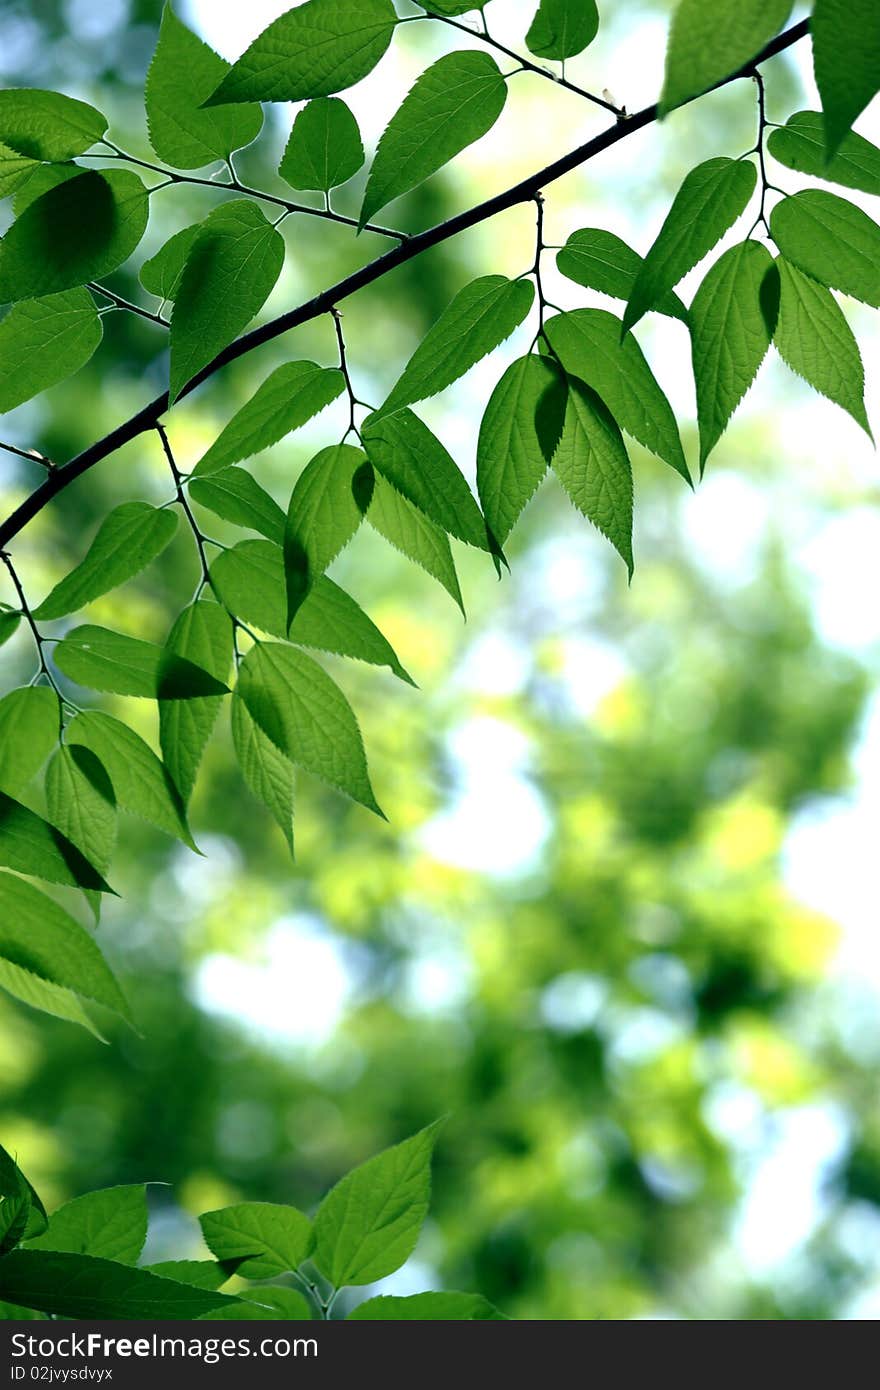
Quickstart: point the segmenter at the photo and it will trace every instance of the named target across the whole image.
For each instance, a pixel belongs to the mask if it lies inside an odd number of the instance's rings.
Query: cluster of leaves
[[[63,1205],[49,1217],[37,1193],[11,1156],[0,1147],[0,1318],[36,1315],[70,1318],[231,1319],[327,1319],[342,1289],[372,1284],[397,1270],[413,1252],[429,1208],[431,1160],[440,1122],[366,1161],[342,1178],[321,1202],[313,1220],[293,1206],[251,1201],[202,1214],[201,1233],[213,1258],[139,1264],[148,1231],[146,1185],[125,1185],[90,1192]],[[360,1303],[348,1316],[362,1320],[482,1320],[504,1316],[480,1296],[453,1292],[428,1292],[404,1297],[381,1295]],[[234,1294],[220,1292],[233,1278],[250,1282]],[[270,1282],[291,1275],[288,1283]]]
[[[244,779],[292,841],[294,769],[315,775],[379,815],[358,724],[344,693],[309,651],[329,652],[409,675],[372,619],[325,572],[365,521],[461,600],[450,537],[487,554],[501,573],[506,538],[550,467],[577,508],[612,542],[632,574],[633,484],[626,434],[690,481],[675,416],[632,331],[649,310],[673,316],[691,331],[703,467],[773,342],[788,365],[868,428],[860,353],[832,290],[880,306],[880,230],[863,211],[836,193],[809,188],[778,201],[766,219],[767,155],[796,170],[873,193],[880,191],[880,151],[848,128],[877,85],[872,7],[817,0],[814,41],[825,114],[800,112],[769,136],[760,73],[758,142],[746,155],[713,157],[690,172],[644,259],[603,228],[579,228],[557,254],[558,270],[575,284],[627,302],[622,317],[593,306],[548,314],[542,287],[543,198],[536,184],[537,242],[534,260],[519,278],[485,275],[462,288],[421,341],[383,404],[367,408],[355,392],[336,305],[337,363],[286,362],[269,375],[189,473],[180,472],[160,414],[224,361],[224,353],[264,306],[280,275],[286,250],[279,223],[294,212],[326,217],[395,238],[406,256],[407,237],[370,220],[485,134],[503,112],[509,77],[483,49],[447,53],[418,78],[378,141],[357,219],[334,212],[329,195],[364,164],[363,145],[354,115],[338,95],[377,66],[401,20],[389,0],[308,0],[277,19],[231,67],[204,45],[167,7],[146,86],[146,124],[159,165],[127,155],[106,138],[107,120],[91,106],[50,91],[0,91],[0,190],[13,197],[16,216],[0,247],[0,301],[12,306],[0,325],[0,408],[9,409],[72,373],[96,351],[104,312],[131,309],[169,335],[169,387],[154,425],[174,489],[162,507],[130,500],[106,516],[81,563],[39,604],[30,607],[10,555],[3,554],[17,600],[0,613],[0,640],[27,622],[40,658],[35,681],[0,700],[0,864],[0,985],[32,1005],[95,1029],[94,1005],[128,1015],[120,989],[91,937],[68,911],[26,880],[32,877],[85,892],[97,915],[115,843],[118,811],[130,811],[194,848],[185,808],[221,705],[229,695],[232,735]],[[713,8],[683,0],[673,23],[662,109],[669,110],[748,65],[786,20],[790,6],[725,2]],[[190,526],[201,569],[200,585],[161,645],[68,618],[154,563],[176,534],[175,505]],[[530,349],[507,368],[487,403],[477,446],[477,500],[451,455],[412,407],[446,389],[522,325],[537,302],[538,321]],[[164,244],[140,268],[141,285],[160,302],[156,311],[129,304],[99,281],[131,258],[146,232],[152,194],[188,181],[238,194]],[[241,184],[231,155],[259,135],[264,101],[303,101],[278,171],[291,187],[323,193],[324,207],[307,208]],[[309,461],[283,509],[241,464],[312,420],[341,396],[348,401],[348,426]],[[561,62],[585,50],[599,27],[594,5],[542,0],[526,40],[534,56]],[[158,702],[162,758],[122,721],[99,709],[77,707],[62,677],[78,689]],[[715,261],[688,309],[675,288],[743,215],[758,190],[761,203],[749,235]],[[256,534],[228,548],[205,537],[192,504]],[[19,800],[45,763],[45,818]],[[469,5],[436,0],[422,17],[453,25]],[[186,174],[219,161],[226,181]],[[778,257],[753,237],[760,226],[773,237]],[[274,224],[258,204],[282,208]],[[143,168],[163,176],[148,189]],[[109,167],[83,167],[97,153]]]

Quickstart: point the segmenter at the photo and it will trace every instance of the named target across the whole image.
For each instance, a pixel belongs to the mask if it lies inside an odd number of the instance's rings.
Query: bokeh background
[[[289,1201],[308,1208],[346,1168],[446,1112],[431,1217],[415,1256],[381,1289],[475,1288],[516,1318],[872,1318],[880,1315],[880,951],[877,940],[876,843],[880,788],[877,457],[854,422],[769,360],[694,495],[659,462],[635,449],[637,573],[629,588],[621,562],[548,481],[510,543],[512,573],[499,584],[484,557],[458,549],[468,624],[443,592],[374,535],[361,533],[333,569],[386,632],[421,688],[412,692],[386,673],[330,663],[360,714],[386,826],[304,778],[298,789],[296,862],[237,776],[225,726],[211,748],[192,812],[203,859],[128,819],[100,940],[134,998],[140,1033],[111,1028],[109,1046],[4,999],[0,1005],[0,1126],[49,1204],[98,1185],[153,1179],[152,1258],[199,1253],[195,1212],[241,1198]],[[98,103],[118,144],[147,156],[141,92],[160,17],[160,0],[5,0],[0,8],[0,81],[57,88]],[[745,150],[755,139],[755,89],[744,81],[675,115],[547,190],[547,240],[558,245],[578,226],[608,226],[645,251],[683,174],[702,157]],[[378,400],[440,308],[475,274],[522,271],[532,260],[534,209],[525,207],[434,251],[343,307],[359,393]],[[423,226],[511,182],[602,127],[602,114],[535,77],[519,75],[498,127],[448,171],[389,210],[405,228]],[[5,437],[64,460],[161,389],[168,368],[160,329],[112,312],[101,351],[80,375],[3,420]],[[155,440],[141,438],[73,487],[15,542],[15,558],[35,599],[80,556],[105,510],[132,495],[165,500],[168,480]],[[569,74],[634,109],[658,93],[669,4],[605,4],[600,37]],[[168,429],[181,461],[191,463],[275,364],[291,356],[335,361],[330,321],[310,325],[229,369],[172,412]],[[161,564],[91,608],[92,620],[160,640],[196,582],[191,542],[183,530]],[[266,313],[290,304],[375,254],[380,243],[301,217],[287,219],[288,265]],[[434,24],[404,25],[379,71],[347,95],[372,143],[410,82],[430,59],[465,39]],[[506,362],[529,347],[529,326],[424,412],[471,477],[480,411]],[[231,59],[286,5],[283,0],[178,0],[178,12]],[[695,416],[686,331],[653,315],[639,335],[681,418]],[[283,503],[302,464],[342,429],[343,403],[252,465]],[[767,68],[771,119],[815,103],[804,45]],[[181,188],[156,195],[146,252],[211,208],[222,194]],[[293,113],[273,106],[260,144],[238,158],[241,175],[269,189]],[[876,426],[879,337],[866,309],[848,305],[865,357]],[[515,47],[532,17],[527,0],[493,0],[488,19]],[[38,469],[2,456],[2,489],[12,504],[38,481]],[[30,678],[33,654],[23,634],[2,653],[4,686]],[[556,276],[548,253],[548,295],[569,308],[593,301]],[[153,738],[153,709],[130,700],[116,710]],[[133,274],[111,283],[142,299]],[[358,182],[336,204],[355,210]]]

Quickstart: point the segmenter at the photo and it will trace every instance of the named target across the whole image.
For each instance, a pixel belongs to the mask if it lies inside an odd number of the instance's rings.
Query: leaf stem
[[[34,679],[38,679],[40,675],[45,675],[49,684],[58,697],[61,704],[66,703],[65,698],[54,677],[45,658],[44,645],[47,640],[39,630],[28,603],[22,584],[9,554],[0,550],[0,555],[12,580],[21,608],[21,612],[33,636],[39,660],[39,669]],[[61,718],[61,710],[58,717]]]
[[[355,411],[357,406],[363,404],[357,397],[353,387],[347,359],[346,344],[344,338],[342,326],[342,316],[337,306],[332,306],[329,312],[333,320],[339,354],[339,369],[343,375],[349,402],[350,422],[342,441],[351,433],[355,434],[360,441],[361,437],[356,421]]]
[[[89,282],[86,287],[94,293],[98,294],[109,300],[114,308],[126,310],[160,325],[166,329],[170,327],[169,321],[160,315],[144,308],[118,295],[97,282]]]
[[[178,468],[171,449],[167,433],[161,421],[156,420],[155,428],[160,440],[174,480],[177,501],[183,510],[195,540],[201,567],[201,581],[195,596],[197,599],[205,586],[213,588],[205,546],[207,539],[203,534],[193,513],[183,486],[183,475]]]
[[[626,118],[625,110],[616,106],[611,102],[569,81],[564,75],[557,74],[533,62],[497,40],[490,34],[483,15],[483,31],[477,30],[450,16],[428,13],[423,18],[439,21],[482,41],[497,51],[516,61],[520,65],[515,71],[529,71],[550,81],[570,91],[591,103],[611,113],[621,120]]]
[[[106,139],[102,143],[112,150],[115,157],[163,176],[167,182],[155,186],[149,191],[154,192],[173,184],[186,184],[220,190],[235,191],[282,208],[288,213],[299,213],[335,222],[352,227],[359,227],[358,220],[327,208],[316,208],[298,203],[244,184],[238,177],[231,160],[225,161],[229,177],[224,181],[179,172],[131,154]],[[405,243],[409,238],[407,233],[368,222],[363,229]],[[108,157],[100,151],[93,151],[87,157]]]

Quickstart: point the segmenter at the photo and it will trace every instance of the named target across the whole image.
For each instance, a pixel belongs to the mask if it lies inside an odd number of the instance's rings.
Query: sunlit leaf
[[[340,395],[344,388],[344,379],[340,370],[321,367],[311,361],[297,361],[283,364],[270,374],[253,396],[232,418],[196,466],[194,473],[200,477],[214,472],[259,453],[303,425]]]
[[[829,154],[835,154],[853,123],[880,89],[880,25],[875,0],[815,0],[811,21],[815,77],[822,101]]]
[[[872,438],[864,400],[864,371],[858,345],[842,311],[830,291],[781,257],[777,261],[781,291],[774,344],[788,366],[818,391],[847,411]]]
[[[312,1244],[312,1226],[308,1217],[294,1207],[264,1202],[246,1202],[205,1213],[200,1218],[202,1233],[208,1247],[219,1262],[235,1264],[235,1272],[246,1278],[262,1280],[297,1269],[310,1253]]]
[[[825,140],[824,118],[820,112],[802,111],[790,116],[784,126],[771,130],[766,146],[770,154],[787,168],[858,190],[880,196],[880,148],[853,131],[845,135],[836,153],[829,160]]]
[[[350,109],[342,99],[335,97],[319,97],[309,102],[297,115],[279,167],[280,176],[293,188],[328,192],[352,178],[364,163],[364,150],[357,122]]]
[[[539,0],[539,5],[526,36],[526,45],[531,53],[544,59],[563,60],[577,55],[589,46],[596,36],[599,26],[599,14],[595,0]]]
[[[837,289],[875,307],[880,307],[880,228],[867,214],[850,202],[824,190],[808,189],[784,199],[773,208],[770,219],[771,233],[785,259],[802,271],[828,287]]]
[[[530,355],[519,359],[507,369],[490,397],[481,423],[477,451],[477,481],[480,499],[488,523],[499,544],[503,544],[521,512],[543,479],[561,434],[566,407],[567,393],[562,375],[551,361]]]
[[[616,422],[598,395],[585,382],[570,377],[568,402],[562,436],[553,458],[553,469],[574,504],[611,542],[621,555],[631,576],[633,571],[632,537],[633,509],[632,473],[626,449]]]
[[[167,700],[184,700],[228,693],[226,684],[201,667],[167,648],[87,623],[72,630],[55,648],[55,660],[60,670],[72,680],[87,688],[129,696]]]
[[[594,289],[618,299],[628,300],[642,264],[642,258],[615,234],[601,229],[584,228],[572,233],[557,254],[556,261],[558,270],[569,279],[587,288]],[[657,311],[687,322],[687,310],[676,294],[670,290],[654,307]]]
[[[86,103],[55,92],[36,89],[14,88],[0,91],[0,140],[13,149],[37,161],[57,162],[67,160],[91,148],[105,133],[108,123],[101,113]]]
[[[209,695],[193,699],[159,700],[160,740],[164,762],[185,804],[190,797],[202,757],[215,723],[222,700],[222,695]],[[175,621],[165,644],[166,650],[196,665],[222,683],[227,682],[233,658],[233,629],[230,617],[218,603],[202,599],[186,607]]]
[[[671,25],[661,108],[668,111],[709,88],[747,63],[780,31],[791,12],[792,0],[696,0],[680,0]]]
[[[174,536],[179,521],[172,511],[155,508],[144,501],[131,501],[116,507],[103,521],[83,561],[59,583],[35,610],[35,617],[42,620],[59,618],[77,610],[136,575],[163,552]]]
[[[84,1254],[133,1266],[139,1258],[147,1235],[146,1189],[142,1183],[100,1189],[72,1199],[52,1213],[46,1231],[35,1239],[29,1240],[27,1248]]]

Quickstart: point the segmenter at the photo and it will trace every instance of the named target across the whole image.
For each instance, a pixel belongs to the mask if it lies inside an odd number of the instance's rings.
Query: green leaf
[[[312,1258],[319,1271],[337,1288],[374,1282],[397,1270],[412,1254],[428,1209],[430,1194],[430,1164],[441,1121],[436,1122],[410,1138],[366,1161],[342,1178],[322,1201],[314,1221],[314,1250]]]
[[[95,755],[84,747],[63,745],[57,749],[47,768],[45,785],[48,815],[53,825],[72,842],[101,874],[105,874],[110,864],[116,842],[117,823],[116,802],[112,784],[106,770]]]
[[[482,51],[459,51],[442,56],[420,76],[389,123],[381,137],[367,183],[360,219],[361,227],[391,201],[414,188],[482,136],[495,124],[505,104],[508,87],[494,59]]]
[[[408,409],[393,413],[369,416],[362,430],[364,447],[372,466],[403,496],[446,532],[477,548],[487,550],[491,548],[484,519],[465,479],[442,444],[417,415]]]
[[[352,709],[336,684],[318,664],[300,650],[274,643],[260,643],[249,651],[240,668],[238,688],[255,722],[290,760],[380,815],[384,815],[376,803],[369,778],[361,735]]]
[[[168,1260],[141,1267],[154,1274],[194,1287],[216,1292],[231,1276],[219,1264],[211,1260]]]
[[[855,120],[867,106],[880,88],[880,26],[875,0],[815,0],[811,23],[815,76],[823,106],[829,154],[835,154]]]
[[[237,1301],[225,1295],[187,1285],[109,1260],[76,1253],[18,1249],[0,1260],[0,1297],[23,1306],[66,1318],[87,1319],[193,1319],[217,1307],[237,1307]]]
[[[39,166],[38,162],[22,154],[0,141],[0,198],[7,197],[28,180]]]
[[[0,1256],[15,1247],[26,1235],[31,1217],[32,1205],[35,1201],[35,1229],[46,1225],[45,1213],[37,1196],[11,1156],[0,1145]]]
[[[42,979],[27,969],[18,966],[0,957],[0,989],[6,990],[10,995],[31,1008],[46,1013],[63,1021],[73,1023],[84,1028],[100,1041],[106,1041],[78,996],[73,992]]]
[[[14,610],[6,605],[0,605],[0,646],[4,645],[16,632],[20,624],[22,615],[20,611]]]
[[[390,0],[359,0],[355,6],[348,0],[308,0],[280,16],[251,44],[206,104],[249,101],[296,101],[333,94],[357,83],[373,69],[385,53],[398,20]]]
[[[13,198],[13,208],[16,216],[20,216],[27,208],[45,193],[78,176],[83,172],[83,167],[73,162],[51,165],[47,164],[39,165],[25,183],[20,185]]]
[[[503,545],[521,512],[543,479],[562,430],[567,397],[565,384],[553,362],[529,354],[517,360],[507,369],[492,394],[482,420],[477,449],[477,486],[486,520],[498,542]]]
[[[553,459],[553,469],[574,504],[611,542],[626,563],[631,578],[633,570],[632,539],[633,509],[633,492],[631,468],[620,430],[605,404],[587,384],[575,378],[570,378],[568,403],[562,437]]]
[[[345,385],[342,373],[337,369],[322,368],[309,360],[282,364],[264,381],[250,401],[235,414],[196,466],[194,474],[202,477],[250,457],[271,446],[316,415],[341,394]]]
[[[117,1186],[90,1192],[70,1201],[51,1214],[46,1232],[28,1242],[28,1248],[88,1255],[131,1265],[136,1264],[146,1239],[147,1231],[146,1187],[142,1184]]]
[[[200,763],[222,703],[222,696],[211,695],[197,699],[179,700],[159,700],[160,742],[165,764],[185,804],[191,795]],[[175,621],[165,644],[166,650],[196,665],[222,683],[227,681],[233,658],[233,628],[229,616],[218,603],[202,599],[187,606]]]
[[[632,328],[647,311],[656,306],[679,281],[708,253],[743,212],[756,186],[757,174],[754,164],[748,161],[717,157],[700,164],[687,175],[676,196],[659,234],[646,256],[636,277],[624,316],[624,332]]]
[[[59,583],[34,611],[34,616],[40,620],[57,619],[77,610],[138,574],[163,552],[175,535],[178,522],[173,512],[156,508],[142,500],[122,504],[109,513],[102,523],[83,561]]]
[[[693,301],[690,314],[693,366],[697,394],[701,470],[755,377],[769,347],[775,326],[779,295],[778,280],[769,251],[762,245],[749,239],[725,252],[708,272]]]
[[[489,275],[473,281],[458,293],[423,339],[379,413],[390,413],[404,406],[437,394],[461,376],[508,337],[529,313],[534,297],[534,286],[530,280],[512,281],[501,275]]]
[[[777,262],[781,292],[774,344],[788,366],[824,396],[842,406],[873,439],[864,403],[864,371],[857,342],[839,306],[830,291],[780,257]]]
[[[446,16],[459,16],[483,8],[479,0],[417,0],[422,8],[430,13]],[[484,4],[488,0],[483,0]]]
[[[507,1320],[495,1307],[480,1295],[455,1292],[426,1292],[407,1296],[377,1296],[362,1303],[348,1315],[348,1320]]]
[[[359,501],[360,495],[369,496],[372,472],[362,449],[341,443],[323,449],[311,459],[296,482],[290,500],[284,535],[284,555],[288,621],[292,622],[298,608],[315,582],[352,538],[360,525],[365,508]]]
[[[238,1305],[233,1309],[220,1309],[204,1315],[200,1320],[221,1320],[235,1321],[258,1320],[308,1321],[312,1319],[311,1309],[304,1296],[294,1289],[288,1287],[263,1285],[258,1288],[240,1293]]]
[[[89,711],[76,716],[66,730],[67,744],[85,746],[99,759],[109,775],[118,806],[132,813],[195,849],[178,792],[166,768],[140,736],[114,717],[99,711]]]
[[[289,639],[297,644],[382,666],[387,664],[402,680],[413,683],[385,638],[352,597],[325,576],[321,576],[299,608],[289,629]],[[265,541],[244,541],[217,556],[211,571],[212,581],[225,604],[241,618],[273,636],[287,637],[288,631],[284,594],[283,555],[278,547]]]
[[[101,342],[102,326],[94,301],[87,290],[78,288],[61,293],[16,304],[0,323],[0,413],[10,410],[73,374],[89,360]]]
[[[13,795],[17,795],[38,771],[58,742],[60,730],[60,710],[58,696],[47,686],[28,686],[14,690],[0,700],[0,788]]]
[[[139,279],[144,289],[166,301],[172,302],[176,299],[185,264],[202,225],[198,223],[182,229],[173,235],[156,254],[143,263],[139,273]]]
[[[170,402],[178,398],[188,382],[248,325],[266,301],[280,274],[284,259],[284,239],[255,203],[245,198],[222,204],[206,218],[188,254],[173,310],[170,333]]]
[[[71,630],[55,649],[55,660],[59,669],[72,680],[87,688],[129,696],[167,700],[184,700],[228,693],[228,686],[198,665],[161,646],[93,625],[86,624]]]
[[[791,12],[792,0],[715,0],[710,5],[704,0],[680,0],[672,22],[667,53],[665,79],[660,110],[665,113],[711,87],[746,64],[780,31]]]
[[[283,541],[286,518],[284,512],[273,499],[247,471],[237,467],[226,467],[204,478],[194,478],[189,485],[190,496],[200,505],[226,520],[255,530],[280,545]]]
[[[0,244],[0,304],[49,295],[101,278],[125,262],[140,242],[146,228],[149,208],[147,192],[141,179],[129,170],[84,171],[39,196],[14,222]]]
[[[234,691],[231,703],[231,728],[234,751],[245,782],[257,799],[264,804],[282,831],[292,854],[294,849],[293,831],[295,770],[292,763],[280,751],[253,719],[239,693]]]
[[[0,139],[8,146],[33,160],[53,163],[67,160],[87,150],[104,136],[108,124],[106,118],[90,105],[55,92],[36,89],[8,89],[0,91]]]
[[[575,283],[625,301],[629,299],[637,275],[642,265],[642,258],[615,234],[601,229],[584,228],[572,233],[556,258],[557,269]],[[655,306],[658,311],[687,323],[687,310],[676,294],[670,290]]]
[[[621,341],[620,320],[602,309],[583,309],[554,316],[544,325],[548,341],[567,372],[587,382],[606,404],[621,428],[651,452],[675,469],[686,481],[690,481],[674,414],[633,335],[629,334]]]
[[[880,228],[858,207],[834,194],[822,190],[810,189],[784,199],[773,208],[770,219],[771,235],[787,261],[824,285],[837,289],[875,307],[880,307]]]
[[[264,1202],[246,1202],[203,1214],[199,1219],[205,1241],[212,1253],[221,1264],[235,1263],[235,1273],[257,1281],[295,1270],[310,1254],[312,1242],[312,1227],[309,1218],[295,1207]]]
[[[771,131],[767,143],[768,152],[787,168],[858,190],[880,196],[880,148],[854,132],[848,133],[841,142],[837,152],[829,159],[826,147],[823,115],[819,112],[803,111],[790,116],[785,126]]]
[[[146,113],[150,142],[158,157],[176,168],[193,169],[227,158],[233,151],[249,144],[259,135],[263,122],[263,112],[258,104],[240,105],[233,109],[203,109],[202,105],[230,70],[230,66],[178,19],[167,2],[163,11],[157,47],[148,71],[145,92]]]
[[[127,1003],[102,954],[89,933],[58,904],[26,881],[6,872],[0,872],[0,955],[19,975],[34,977],[39,981],[105,1006],[125,1018],[130,1019]],[[20,998],[27,998],[26,994],[12,985],[9,975],[3,974],[2,985]],[[0,1296],[17,1301],[6,1291]]]
[[[320,97],[309,102],[297,115],[279,167],[279,174],[294,189],[328,192],[354,176],[364,163],[364,150],[357,122],[352,112],[342,99],[334,97]]]
[[[27,807],[0,791],[0,863],[18,872],[38,877],[54,883],[102,892],[113,892],[102,876],[67,837]]]
[[[438,581],[446,590],[464,614],[462,597],[448,536],[380,475],[374,473],[372,496],[367,514],[367,521],[384,539]]]
[[[564,60],[580,53],[590,45],[595,38],[599,27],[599,15],[595,0],[540,0],[538,9],[526,35],[526,44],[530,52],[539,57],[554,60]]]

